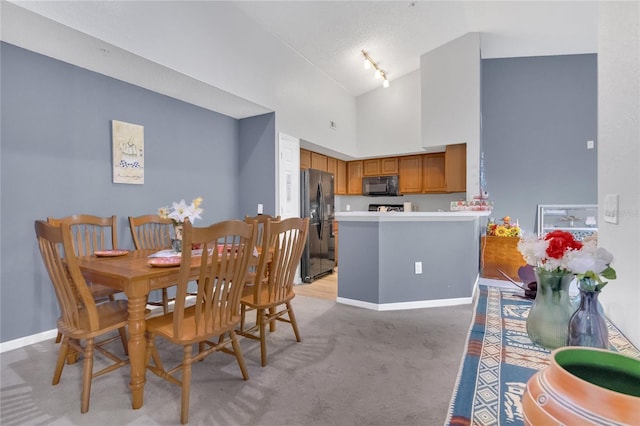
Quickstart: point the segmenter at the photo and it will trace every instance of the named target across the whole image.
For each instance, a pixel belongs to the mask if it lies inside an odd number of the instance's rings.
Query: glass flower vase
[[[171,239],[171,243],[172,249],[176,252],[180,253],[182,250],[182,235],[183,225],[181,224],[175,224],[174,226],[175,238]]]
[[[574,274],[564,272],[548,271],[537,267],[535,273],[537,284],[537,292],[526,322],[527,333],[532,342],[548,349],[555,349],[567,345],[569,321],[573,312],[568,290]]]
[[[606,321],[599,309],[598,297],[601,291],[591,291],[580,289],[580,303],[579,307],[569,320],[569,328],[568,345],[573,346],[593,347],[595,348],[608,349],[609,345],[608,332]]]

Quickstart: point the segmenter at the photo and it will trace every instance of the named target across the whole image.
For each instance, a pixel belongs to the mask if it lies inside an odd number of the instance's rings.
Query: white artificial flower
[[[546,257],[546,250],[549,244],[549,242],[543,239],[538,239],[535,234],[529,234],[521,237],[520,241],[518,243],[518,248],[528,265],[539,266]]]
[[[583,275],[591,272],[595,274],[600,274],[606,269],[613,260],[613,256],[606,249],[597,247],[594,241],[590,241],[585,243],[581,249],[569,252],[567,256],[567,268],[576,274]]]
[[[171,208],[163,207],[159,208],[158,213],[160,217],[170,219],[176,224],[182,224],[188,217],[191,223],[196,219],[201,219],[201,214],[204,210],[199,207],[202,202],[202,197],[198,197],[188,206],[183,198],[179,203],[174,202]]]

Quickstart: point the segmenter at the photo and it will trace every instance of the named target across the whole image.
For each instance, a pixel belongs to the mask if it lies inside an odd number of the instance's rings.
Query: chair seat
[[[269,295],[267,286],[263,286],[259,294],[255,294],[255,285],[250,285],[245,287],[241,300],[241,303],[246,306],[253,309],[265,309],[277,305],[283,304],[291,300],[296,296],[293,290],[284,298],[278,300],[277,303],[269,300]]]
[[[183,336],[177,339],[174,334],[174,322],[173,313],[163,315],[147,319],[147,329],[148,331],[162,336],[171,342],[175,344],[183,345],[198,342],[215,337],[234,329],[240,319],[240,314],[234,316],[227,320],[225,325],[220,326],[219,317],[215,318],[216,323],[211,325],[211,332],[208,336],[204,337],[202,332],[198,332],[196,328],[195,311],[195,307],[192,306],[184,309],[184,321],[182,327]]]
[[[87,311],[83,309],[79,310],[78,327],[72,327],[64,323],[62,316],[58,321],[58,327],[61,332],[71,338],[82,339],[95,337],[112,330],[118,329],[127,325],[128,319],[127,300],[117,300],[95,305],[100,319],[100,328],[94,332],[90,332],[89,320]]]

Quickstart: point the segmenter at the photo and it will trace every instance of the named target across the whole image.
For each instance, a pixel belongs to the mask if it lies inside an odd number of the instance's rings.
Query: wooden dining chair
[[[266,367],[267,361],[266,338],[266,326],[277,321],[282,321],[291,324],[297,341],[301,340],[291,301],[295,296],[293,289],[293,283],[296,271],[305,245],[309,218],[290,218],[277,222],[266,222],[263,241],[262,252],[270,252],[270,257],[262,256],[258,268],[255,284],[245,288],[241,302],[242,303],[241,316],[246,315],[246,308],[255,309],[257,312],[255,325],[249,329],[244,330],[245,321],[241,318],[241,327],[238,334],[248,338],[259,340],[261,348],[261,365]],[[266,274],[266,279],[258,278]]]
[[[240,320],[240,300],[250,259],[255,242],[255,222],[251,224],[236,220],[225,221],[206,227],[195,227],[187,220],[184,225],[183,234],[183,245],[174,310],[168,314],[146,319],[147,339],[146,364],[148,369],[157,375],[181,387],[181,424],[188,423],[191,373],[193,365],[215,351],[220,351],[234,355],[239,365],[244,380],[249,379],[241,349],[235,332]],[[183,355],[181,363],[169,370],[164,367],[155,344],[156,337],[161,337],[172,343],[183,347]],[[191,267],[198,267],[198,288],[195,305],[186,307],[187,288],[191,277]],[[199,257],[193,254],[191,248],[193,244],[199,244],[203,253]],[[198,351],[194,356],[192,352],[194,344],[198,344]]]
[[[256,247],[261,249],[263,244],[263,236],[266,222],[281,221],[281,216],[273,216],[266,214],[261,214],[256,216],[245,216],[245,222],[256,221],[257,227]],[[250,266],[249,272],[247,276],[247,287],[253,286],[255,283],[257,268],[260,258],[263,254],[268,256],[270,254],[260,251],[259,256],[254,260]],[[243,305],[242,310],[243,308],[244,315],[242,315],[242,319],[241,328],[243,328],[247,312],[253,310]],[[274,332],[276,328],[275,322],[270,324],[270,331]],[[266,277],[268,266],[263,272],[263,281]]]
[[[35,221],[35,230],[41,255],[54,288],[61,312],[56,326],[63,337],[59,352],[52,383],[58,385],[70,348],[84,355],[81,392],[81,413],[86,413],[89,409],[89,403],[92,379],[128,364],[128,360],[119,357],[105,348],[106,344],[118,339],[117,335],[113,335],[112,331],[117,330],[126,335],[125,327],[128,321],[127,300],[115,300],[97,304],[80,270],[74,250],[71,231],[68,224],[52,225],[44,221]],[[97,350],[113,362],[99,371],[93,372],[94,354]]]
[[[162,218],[156,214],[150,214],[135,217],[129,216],[128,218],[132,237],[134,245],[137,250],[146,249],[153,249],[157,250],[170,249],[173,230],[173,223],[171,219],[166,218]],[[162,298],[161,302],[149,301],[146,303],[153,306],[162,306],[164,315],[169,312],[169,303],[176,299],[168,297],[167,288],[162,288]],[[190,293],[192,296],[196,293]]]
[[[261,214],[256,216],[245,216],[244,220],[245,222],[256,221],[258,226],[257,230],[256,243],[256,247],[261,247],[263,242],[264,228],[265,223],[272,221],[280,221],[282,216],[273,216],[266,214]]]
[[[47,222],[52,225],[59,226],[64,223],[69,225],[73,247],[73,251],[76,256],[87,256],[91,255],[96,251],[103,250],[118,249],[117,234],[117,216],[102,217],[85,214],[80,214],[58,218],[48,217]],[[115,300],[115,294],[122,292],[107,286],[100,283],[89,282],[88,285],[91,293],[97,302],[110,301]],[[123,347],[127,348],[126,341],[126,334],[122,334]],[[56,343],[59,343],[62,336],[59,332],[56,338]]]

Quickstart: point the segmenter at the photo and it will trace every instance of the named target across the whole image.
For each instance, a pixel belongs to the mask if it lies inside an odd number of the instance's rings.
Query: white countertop
[[[379,212],[357,211],[335,212],[335,217],[337,221],[354,221],[377,222],[394,222],[417,221],[458,221],[473,220],[482,217],[490,216],[491,211],[447,211],[425,212]]]

